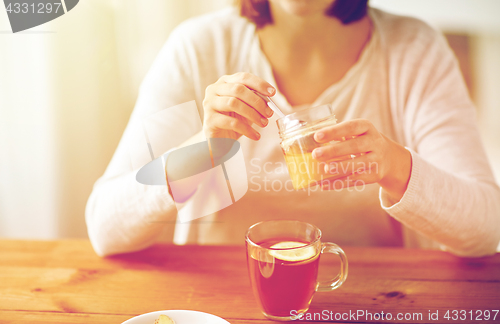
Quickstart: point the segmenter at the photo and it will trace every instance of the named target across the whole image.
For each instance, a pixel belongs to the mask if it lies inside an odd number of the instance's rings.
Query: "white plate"
[[[230,324],[229,322],[217,316],[203,312],[187,310],[166,310],[162,311],[157,311],[140,315],[130,319],[121,324],[154,324],[154,321],[161,315],[166,315],[175,321],[176,324]]]

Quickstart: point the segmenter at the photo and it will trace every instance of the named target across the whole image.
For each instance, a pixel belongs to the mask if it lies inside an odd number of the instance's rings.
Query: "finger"
[[[371,148],[370,145],[369,136],[363,135],[360,136],[320,147],[313,150],[312,155],[316,160],[321,161],[326,161],[344,156],[349,156],[369,152]]]
[[[233,131],[237,133],[247,137],[253,140],[260,140],[260,134],[255,130],[247,123],[235,117],[222,114],[214,114],[211,118],[211,122],[210,124],[212,128]]]
[[[254,109],[243,102],[237,98],[233,97],[218,97],[214,98],[215,104],[212,108],[218,112],[227,113],[233,112],[247,119],[250,123],[254,123],[262,127],[266,127],[268,123],[268,119],[263,117]]]
[[[355,119],[353,120],[345,121],[338,124],[332,126],[326,127],[316,132],[314,138],[318,143],[324,143],[332,141],[340,141],[346,138],[350,138],[361,135],[367,132],[372,126],[371,122],[365,119]]]
[[[375,153],[371,152],[371,153],[366,154],[342,161],[335,162],[331,162],[325,165],[324,171],[330,176],[331,175],[335,179],[341,178],[354,173],[363,174],[373,174],[377,175],[379,168],[378,163],[375,158]]]
[[[235,74],[221,77],[220,81],[221,80],[227,83],[239,83],[244,85],[251,89],[255,90],[264,95],[268,96],[272,96],[276,93],[276,89],[270,84],[264,80],[250,73],[244,72],[240,72]]]
[[[239,83],[224,83],[217,86],[215,90],[216,95],[226,97],[233,97],[237,98],[259,113],[263,117],[272,117],[273,111],[268,107],[266,102],[260,97],[246,86]]]

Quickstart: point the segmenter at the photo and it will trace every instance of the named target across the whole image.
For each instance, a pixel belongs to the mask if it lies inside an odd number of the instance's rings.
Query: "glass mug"
[[[317,291],[332,291],[341,286],[347,278],[348,263],[344,251],[337,245],[329,242],[321,243],[321,231],[315,226],[304,222],[288,220],[276,220],[274,221],[266,221],[255,224],[249,228],[246,234],[246,240],[247,262],[250,279],[254,294],[264,315],[272,320],[292,320],[300,318],[306,313],[309,308],[313,295]],[[327,282],[317,282],[320,255],[324,253],[330,253],[338,255],[341,261],[340,273],[333,279]]]
[[[287,115],[277,120],[277,123],[281,140],[281,146],[292,182],[293,186],[295,190],[306,188],[334,175],[325,171],[325,162],[319,162],[312,157],[312,152],[315,148],[330,144],[331,143],[317,143],[314,139],[315,132],[324,127],[335,125],[337,121],[334,114],[332,106],[329,104],[306,109]]]

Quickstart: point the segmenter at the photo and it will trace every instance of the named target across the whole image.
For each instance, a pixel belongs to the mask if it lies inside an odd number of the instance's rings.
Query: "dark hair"
[[[335,0],[329,8],[325,12],[326,15],[337,18],[344,24],[348,24],[364,17],[367,12],[367,6],[368,0]],[[272,19],[268,0],[239,0],[240,14],[256,24],[259,28],[269,23],[272,23]]]

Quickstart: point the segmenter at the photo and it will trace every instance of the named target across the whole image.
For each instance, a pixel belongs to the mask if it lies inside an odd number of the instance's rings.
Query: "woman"
[[[267,219],[300,219],[313,223],[322,229],[325,239],[344,245],[400,246],[440,248],[462,256],[480,256],[494,253],[500,239],[500,191],[494,180],[478,134],[473,107],[453,55],[442,36],[419,20],[393,15],[367,7],[366,1],[340,0],[241,0],[239,11],[232,8],[186,21],[173,32],[142,84],[137,104],[118,148],[103,177],[98,180],[88,202],[86,216],[91,241],[98,254],[105,255],[142,249],[158,240],[173,240],[178,243],[225,244],[240,244],[248,227],[255,222]],[[177,209],[166,187],[144,186],[135,181],[136,170],[151,160],[146,144],[154,142],[160,154],[196,137],[197,131],[208,137],[227,137],[239,140],[247,166],[249,190],[241,200],[218,212],[187,224],[176,223]],[[286,182],[290,177],[283,170],[283,158],[275,125],[276,116],[267,110],[265,102],[251,90],[270,96],[287,113],[326,103],[332,104],[340,123],[317,132],[314,138],[317,142],[327,142],[344,137],[348,140],[314,151],[313,156],[317,161],[328,161],[334,157],[354,155],[357,162],[373,162],[374,172],[341,172],[340,179],[345,186],[344,190],[291,191],[269,184]],[[192,116],[169,114],[168,108],[194,99],[203,119],[203,126]],[[351,190],[352,180],[361,180],[367,184],[362,190]]]

